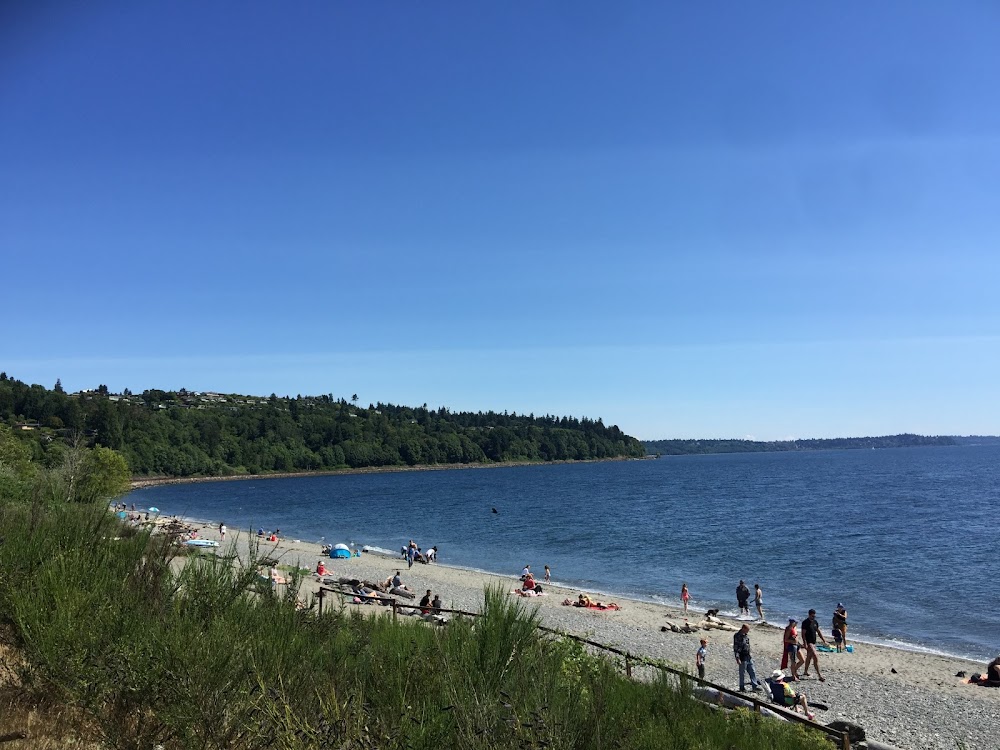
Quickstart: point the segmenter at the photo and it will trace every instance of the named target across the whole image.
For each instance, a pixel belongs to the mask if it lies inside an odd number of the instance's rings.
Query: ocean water
[[[716,607],[735,615],[735,588],[739,579],[762,584],[767,621],[783,624],[790,614],[801,619],[814,607],[827,637],[833,607],[843,601],[849,613],[850,638],[977,659],[992,657],[1000,650],[1000,571],[998,511],[1000,492],[1000,446],[972,446],[674,457],[659,460],[258,480],[161,486],[135,492],[127,501],[168,513],[226,523],[232,529],[280,528],[283,536],[312,541],[341,542],[397,550],[412,538],[425,548],[438,545],[442,563],[517,576],[526,563],[540,574],[547,563],[556,582],[579,589],[678,605],[683,581],[690,587],[694,612]]]

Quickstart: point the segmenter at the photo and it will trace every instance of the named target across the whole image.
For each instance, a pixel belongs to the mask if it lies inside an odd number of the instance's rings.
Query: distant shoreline
[[[367,467],[301,472],[280,472],[264,474],[242,474],[225,476],[159,477],[132,477],[130,489],[135,490],[164,485],[269,479],[389,473],[421,471],[442,471],[462,469],[481,469],[506,468],[524,466],[543,466],[641,460],[647,458],[626,457],[620,456],[598,459],[544,461],[517,461],[464,464],[420,464],[412,466],[389,466]]]

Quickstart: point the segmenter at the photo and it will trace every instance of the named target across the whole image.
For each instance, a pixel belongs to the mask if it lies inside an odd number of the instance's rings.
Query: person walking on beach
[[[749,608],[748,604],[750,592],[742,578],[737,586],[736,593],[738,607],[740,612],[740,616],[744,615],[749,616]]]
[[[794,618],[789,618],[789,622],[784,631],[783,636],[783,655],[781,665],[781,669],[789,668],[792,681],[799,681],[798,670],[803,662],[803,658],[799,652],[798,647],[798,635],[796,625],[798,621]]]
[[[833,633],[837,651],[840,652],[847,646],[847,639],[846,635],[847,629],[847,611],[842,603],[839,602],[833,614]]]
[[[690,597],[686,582],[682,582],[681,596],[683,607],[684,612],[687,613],[688,609],[688,604]]]
[[[544,579],[545,583],[550,581],[551,573],[550,569],[548,565],[544,565]]]
[[[739,690],[745,693],[746,676],[749,675],[752,691],[758,693],[761,689],[756,674],[751,652],[749,629],[749,625],[745,624],[734,635],[734,654],[739,670]]]
[[[816,613],[815,609],[810,609],[807,618],[802,624],[802,637],[805,644],[806,656],[804,662],[803,676],[808,676],[810,663],[814,665],[817,677],[820,682],[826,682],[821,673],[818,661],[818,656],[816,648],[817,637],[823,641],[824,645],[828,645],[820,629],[819,623],[816,619]]]
[[[699,679],[705,679],[705,665],[707,657],[707,650],[708,640],[704,638],[700,639],[700,646],[696,653],[696,658],[695,660]]]
[[[223,543],[225,540],[226,533],[227,529],[224,522],[222,522],[219,527],[219,531],[221,540]]]
[[[755,605],[760,621],[764,622],[765,620],[763,608],[763,599],[762,590],[759,583],[755,583],[755,591],[754,595],[755,601]]]

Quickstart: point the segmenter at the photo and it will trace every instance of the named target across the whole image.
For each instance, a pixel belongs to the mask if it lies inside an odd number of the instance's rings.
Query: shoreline
[[[411,466],[378,466],[297,472],[279,472],[263,474],[237,474],[225,476],[157,477],[145,477],[133,476],[130,480],[130,486],[132,491],[163,485],[188,484],[265,479],[297,478],[425,471],[445,471],[467,469],[484,469],[507,468],[527,466],[547,466],[625,461],[652,460],[651,457],[631,457],[622,456],[609,458],[545,461],[516,461],[485,463],[455,464],[419,464]]]
[[[995,745],[994,727],[1000,725],[1000,690],[965,684],[955,673],[985,672],[985,663],[849,639],[855,653],[820,653],[820,664],[827,681],[821,684],[813,675],[796,684],[797,690],[831,707],[818,715],[821,721],[847,720],[864,726],[870,738],[908,750],[954,750],[958,741],[969,747],[987,747]],[[599,594],[602,601],[615,601],[623,607],[620,611],[595,611],[560,605],[564,599],[574,599],[581,589],[540,581],[547,595],[521,600],[528,609],[536,608],[544,625],[655,660],[660,660],[693,670],[693,658],[701,636],[710,639],[707,680],[735,689],[739,686],[732,656],[732,631],[704,630],[688,634],[660,630],[668,620],[681,626],[685,620],[683,609],[665,603]],[[370,551],[352,559],[332,559],[320,555],[319,543],[285,538],[277,543],[260,542],[260,554],[278,559],[280,565],[296,565],[313,570],[319,558],[328,566],[330,575],[382,581],[399,569],[406,584],[418,595],[427,588],[441,594],[447,608],[480,611],[484,586],[495,584],[508,591],[521,585],[515,573],[505,575],[445,563],[416,564],[411,568],[393,553]],[[760,680],[779,667],[783,624],[750,622],[754,659]],[[239,554],[244,560],[256,536],[245,530],[230,531],[220,552]],[[218,526],[187,517],[185,521],[200,529],[200,537],[218,540]],[[307,599],[321,587],[316,575],[309,575],[302,584],[301,595]],[[357,607],[366,614],[385,614],[388,608],[338,603],[332,606]],[[690,609],[685,618],[696,626],[705,612]],[[743,624],[725,617],[727,623]]]

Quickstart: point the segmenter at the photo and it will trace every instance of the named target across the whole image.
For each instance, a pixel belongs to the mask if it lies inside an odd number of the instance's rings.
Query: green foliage
[[[819,750],[828,747],[825,738],[747,713],[721,714],[690,699],[683,686],[665,678],[642,684],[625,679],[613,663],[572,643],[540,634],[535,614],[496,588],[486,591],[482,618],[454,620],[440,629],[407,618],[365,617],[355,610],[328,608],[321,617],[258,587],[256,551],[243,558],[191,557],[183,568],[171,567],[171,551],[162,538],[141,533],[123,537],[114,518],[95,506],[67,503],[48,508],[0,502],[0,525],[6,532],[0,548],[0,618],[10,626],[3,632],[26,659],[21,672],[25,693],[75,707],[100,734],[101,746],[112,748],[281,748],[482,748],[715,748]]]
[[[130,474],[128,465],[123,456],[115,451],[101,446],[97,446],[84,454],[81,469],[81,476],[74,499],[79,502],[94,503],[106,502],[127,492],[130,487]]]
[[[325,395],[317,397],[269,398],[147,390],[140,396],[109,394],[105,388],[79,394],[67,394],[11,379],[0,380],[0,421],[29,427],[20,438],[32,444],[31,450],[41,456],[53,445],[64,444],[82,436],[86,442],[122,452],[133,474],[181,476],[303,471],[426,464],[469,464],[490,462],[579,460],[642,456],[642,445],[615,426],[607,427],[599,420],[486,412],[472,413],[379,404],[364,408]]]
[[[36,469],[31,459],[31,450],[26,444],[15,436],[10,428],[5,425],[0,424],[0,497],[6,497],[14,499],[25,499],[29,494]]]

